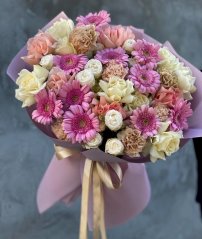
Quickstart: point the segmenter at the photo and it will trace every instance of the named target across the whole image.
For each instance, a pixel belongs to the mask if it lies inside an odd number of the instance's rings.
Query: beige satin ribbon
[[[89,194],[91,183],[93,186],[93,239],[99,239],[101,236],[101,239],[107,239],[106,233],[104,207],[103,185],[110,189],[117,189],[121,186],[123,175],[122,170],[119,164],[115,163],[111,164],[104,162],[93,161],[89,159],[86,159],[85,162],[82,183],[82,193],[81,206],[80,229],[80,234],[79,239],[88,239],[88,214]],[[78,155],[79,152],[74,150],[55,145],[55,151],[57,159],[64,159],[69,157]],[[110,173],[111,171],[113,174],[113,179]]]

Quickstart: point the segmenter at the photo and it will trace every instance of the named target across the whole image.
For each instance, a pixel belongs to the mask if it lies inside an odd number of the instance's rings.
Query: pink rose
[[[170,107],[174,107],[174,104],[175,106],[177,100],[182,97],[182,92],[178,89],[171,88],[167,89],[163,87],[161,87],[159,91],[157,93],[155,97],[155,101],[154,99],[155,104],[159,104],[158,103],[169,106]]]
[[[37,64],[39,63],[41,58],[45,55],[52,53],[55,46],[54,45],[55,41],[49,34],[41,32],[40,32],[28,40],[27,44],[27,48],[28,52],[27,56],[23,57],[22,59],[27,63],[32,65]]]
[[[105,28],[100,33],[99,38],[99,42],[103,44],[106,48],[112,48],[121,47],[127,39],[135,39],[135,36],[131,28],[129,27],[124,27],[119,25],[117,26],[109,26]]]

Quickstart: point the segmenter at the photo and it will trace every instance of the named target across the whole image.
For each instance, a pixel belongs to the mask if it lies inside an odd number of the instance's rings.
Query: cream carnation
[[[130,53],[135,49],[133,47],[136,41],[133,39],[128,39],[124,42],[123,47],[126,51],[126,52]]]
[[[58,41],[59,40],[65,37],[68,37],[68,39],[71,32],[72,32],[74,28],[74,24],[72,20],[70,19],[62,19],[61,17],[61,19],[55,22],[51,27],[46,30],[46,32],[50,34],[54,39]]]
[[[45,80],[47,79],[48,75],[48,70],[38,65],[34,65],[34,68],[32,72],[28,71],[29,70],[24,69],[20,71],[19,76],[16,81],[16,83],[19,87],[20,88],[16,89],[16,93],[15,97],[19,100],[23,102],[22,107],[25,107],[30,106],[35,103],[34,95],[35,95],[46,86]]]
[[[161,133],[156,135],[152,140],[152,146],[150,152],[150,158],[152,162],[156,162],[158,160],[156,159],[161,159],[165,160],[165,157],[170,155],[175,152],[179,149],[180,141],[180,140],[183,136],[181,131],[179,132],[167,131],[169,132],[161,132]]]
[[[92,59],[88,61],[85,67],[87,69],[91,69],[95,77],[95,78],[99,78],[101,75],[103,69],[102,64],[99,60],[95,59]]]
[[[124,148],[124,146],[120,140],[116,138],[110,138],[112,139],[108,139],[105,146],[105,152],[116,156],[119,155],[123,154]]]
[[[95,79],[93,74],[91,70],[89,69],[85,69],[81,71],[76,75],[75,79],[76,78],[79,81],[82,86],[86,85],[90,85],[88,86],[93,87],[95,84]]]
[[[118,130],[122,127],[123,123],[123,119],[122,114],[118,111],[114,110],[111,110],[107,111],[107,112],[105,116],[105,123],[108,128],[113,131],[117,131]]]
[[[101,80],[99,84],[101,88],[104,92],[98,92],[99,97],[100,96],[104,96],[107,100],[107,101],[111,102],[115,101],[124,103],[128,104],[132,102],[134,98],[135,97],[131,94],[134,92],[133,83],[129,80],[124,81],[126,80],[113,76],[115,77],[110,77],[108,82]]]
[[[90,141],[85,144],[84,147],[87,149],[96,148],[100,146],[102,142],[102,138],[101,134],[97,133],[95,137]]]
[[[53,55],[52,54],[48,54],[48,55],[42,57],[40,63],[41,66],[49,70],[52,68],[53,64]]]

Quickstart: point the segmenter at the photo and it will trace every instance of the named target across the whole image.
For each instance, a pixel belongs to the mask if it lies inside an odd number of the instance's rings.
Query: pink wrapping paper
[[[106,227],[111,227],[124,222],[141,212],[148,204],[150,197],[150,186],[145,166],[142,162],[150,161],[148,158],[134,159],[123,157],[124,158],[119,158],[109,155],[107,155],[99,149],[89,150],[83,150],[80,145],[73,145],[56,140],[48,127],[44,127],[34,122],[35,125],[43,132],[53,140],[56,145],[62,145],[68,147],[75,147],[81,150],[83,155],[81,158],[73,159],[70,158],[58,161],[55,156],[54,156],[40,184],[37,195],[37,203],[40,213],[45,211],[59,201],[63,201],[68,204],[75,200],[80,195],[81,191],[82,176],[84,164],[84,156],[93,160],[113,162],[121,162],[132,161],[133,164],[128,163],[128,168],[125,173],[122,187],[117,190],[110,190],[104,187],[105,211]],[[202,115],[202,105],[201,101],[202,95],[202,89],[200,86],[200,79],[202,79],[202,75],[200,71],[178,55],[172,47],[170,43],[167,42],[163,45],[166,46],[186,65],[190,67],[196,79],[197,92],[192,96],[194,98],[192,106],[194,113],[189,122],[190,129],[185,132],[185,140],[183,144],[189,139],[202,136],[202,122],[200,119]],[[8,68],[7,73],[14,82],[17,79],[19,71],[24,68],[29,69],[29,66],[21,60],[22,56],[26,55],[26,46],[24,46],[14,58]],[[132,27],[138,39],[144,38],[148,41],[158,43],[156,40],[145,34],[143,30]],[[42,29],[43,30],[47,29],[52,23],[61,18],[67,18],[67,16],[62,12]],[[89,206],[89,216],[88,220],[90,228],[92,228],[92,203],[90,199]],[[27,109],[29,116],[33,110],[33,106]],[[134,163],[138,161],[138,165]]]

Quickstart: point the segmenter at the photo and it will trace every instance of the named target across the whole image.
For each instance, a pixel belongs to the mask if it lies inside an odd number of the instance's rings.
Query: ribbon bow
[[[88,221],[87,216],[88,212],[88,208],[89,194],[91,182],[93,186],[93,238],[98,239],[100,235],[102,239],[107,239],[106,232],[104,210],[103,185],[110,189],[118,189],[121,185],[123,177],[123,173],[122,169],[118,163],[108,164],[110,163],[93,161],[89,159],[85,159],[84,172],[83,171],[82,190],[81,208],[80,227],[80,234],[79,239],[88,239],[88,228],[87,230]],[[55,152],[58,159],[64,159],[72,156],[80,152],[74,150],[55,145]]]

